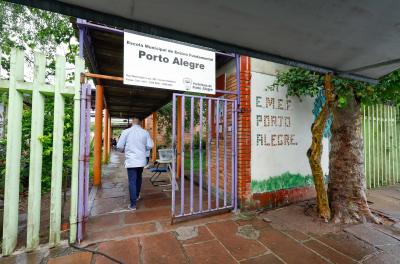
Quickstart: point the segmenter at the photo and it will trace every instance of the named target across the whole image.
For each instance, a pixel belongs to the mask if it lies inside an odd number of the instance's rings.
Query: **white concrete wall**
[[[252,58],[251,65],[252,76],[251,81],[251,124],[252,134],[251,145],[252,149],[251,154],[251,170],[252,184],[254,188],[253,192],[276,191],[276,187],[270,191],[266,186],[261,190],[259,185],[253,183],[261,182],[288,172],[291,174],[300,174],[303,176],[310,176],[311,172],[306,153],[311,144],[311,134],[310,130],[314,117],[312,113],[314,99],[309,97],[300,99],[296,97],[286,97],[287,90],[284,86],[277,89],[270,88],[275,79],[276,72],[289,69],[285,66]],[[328,139],[324,139],[324,150],[322,158],[322,163],[325,174],[328,174]]]

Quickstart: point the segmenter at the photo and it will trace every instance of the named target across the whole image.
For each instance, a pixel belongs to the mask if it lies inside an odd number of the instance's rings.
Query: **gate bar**
[[[395,118],[395,125],[396,137],[395,135],[396,140],[396,144],[397,148],[396,153],[396,162],[397,166],[396,171],[396,181],[399,182],[399,172],[400,168],[399,155],[400,150],[399,133],[397,129],[397,120],[400,115],[400,107],[396,107],[395,110],[396,113]]]
[[[73,140],[72,163],[71,184],[70,197],[71,195],[70,220],[70,234],[69,243],[75,243],[77,234],[77,228],[76,224],[77,220],[78,193],[78,186],[79,146],[80,134],[79,136],[80,112],[80,99],[81,77],[81,73],[84,71],[85,63],[83,59],[77,56],[75,59],[76,64],[75,71],[75,83],[74,88],[75,88],[73,112]]]
[[[207,187],[208,193],[208,210],[212,209],[211,208],[211,144],[212,132],[211,115],[212,101],[209,97],[208,102],[208,131],[207,136],[208,134],[207,145],[207,157],[208,167],[207,165],[208,171],[208,189]]]
[[[203,98],[200,98],[200,116],[199,121],[200,125],[199,136],[199,211],[201,212],[203,209],[203,200],[202,196],[203,192],[202,187],[203,189],[202,178],[202,140],[203,120]]]
[[[84,170],[85,174],[84,179],[85,190],[84,203],[84,223],[88,222],[89,212],[89,176],[90,168],[89,170],[90,162],[90,135],[91,117],[90,112],[91,114],[91,89],[92,89],[91,85],[88,85],[86,91],[87,92],[86,96],[86,100],[85,121],[86,119],[85,126],[85,157],[84,165],[85,169]],[[84,226],[84,230],[83,230],[85,233],[85,224]]]
[[[233,123],[235,128],[235,134],[234,132],[235,138],[235,145],[234,143],[235,149],[234,153],[235,157],[235,161],[234,159],[235,164],[234,177],[233,176],[234,184],[234,210],[236,213],[237,209],[237,201],[238,197],[237,192],[237,185],[238,181],[237,172],[238,172],[237,161],[238,156],[237,154],[238,148],[237,146],[238,142],[237,138],[238,126],[238,116],[239,115],[235,114],[235,122]],[[234,102],[235,108],[235,113],[239,112],[238,111],[238,101],[236,101]]]
[[[235,168],[234,166],[235,148],[234,142],[235,138],[235,129],[234,125],[235,115],[234,103],[232,103],[231,108],[232,113],[231,114],[231,121],[232,119],[231,125],[232,123],[231,132],[231,204],[233,207],[234,203],[234,173]]]
[[[224,101],[224,125],[223,129],[224,137],[223,135],[224,143],[224,187],[224,207],[228,206],[227,205],[227,194],[226,196],[227,188],[227,160],[226,155],[227,157],[227,103],[228,102]]]
[[[83,227],[82,227],[84,215],[84,184],[85,170],[84,172],[85,152],[85,141],[84,143],[86,128],[85,124],[86,122],[86,114],[85,114],[87,99],[86,97],[87,93],[87,88],[88,84],[81,84],[81,99],[80,110],[81,108],[80,114],[81,118],[80,122],[80,126],[79,157],[79,169],[78,180],[79,184],[78,189],[78,214],[77,237],[77,241],[79,244],[83,237]]]
[[[173,222],[175,214],[176,200],[176,193],[175,195],[176,189],[176,178],[178,173],[175,172],[177,171],[176,164],[177,151],[176,146],[176,115],[175,111],[176,107],[176,102],[177,98],[174,94],[173,97],[173,101],[172,122],[172,145],[174,156],[173,154],[172,171],[172,204],[171,208],[172,222]]]
[[[193,174],[193,129],[194,123],[193,125],[194,113],[194,99],[195,98],[191,97],[190,104],[190,149],[190,213],[193,213],[193,187],[194,189],[193,179],[194,175]]]
[[[185,176],[184,169],[184,148],[185,142],[180,139],[182,141],[181,144],[181,169],[181,175],[180,173],[181,181],[181,215],[183,215],[185,211],[184,204],[184,192],[185,194],[184,187],[184,180]],[[185,126],[185,97],[186,96],[182,95],[181,100],[181,136],[184,140],[184,138],[185,132],[184,134]]]

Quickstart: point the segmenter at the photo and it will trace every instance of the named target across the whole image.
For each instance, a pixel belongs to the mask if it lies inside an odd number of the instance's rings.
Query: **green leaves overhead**
[[[38,9],[27,7],[22,5],[14,4],[0,0],[0,51],[4,54],[1,62],[4,69],[9,71],[9,55],[12,47],[16,47],[27,51],[26,58],[30,65],[33,63],[33,51],[38,51],[46,54],[47,58],[49,71],[47,74],[54,75],[55,65],[54,61],[56,53],[62,52],[66,57],[68,63],[74,63],[74,58],[78,51],[78,46],[74,36],[74,29],[70,21],[70,17]]]
[[[299,68],[291,68],[290,70],[283,72],[278,73],[277,78],[275,82],[272,86],[275,88],[279,88],[281,86],[288,86],[288,96],[295,96],[299,97],[308,95],[313,97],[317,95],[319,90],[323,85],[324,78],[319,74]]]
[[[47,59],[46,76],[54,75],[56,54],[61,54],[65,55],[68,63],[73,63],[75,57],[78,53],[78,46],[74,34],[74,29],[69,17],[54,13],[21,5],[15,4],[0,0],[0,45],[1,63],[4,70],[9,72],[9,56],[12,48],[16,47],[25,50],[25,58],[27,62],[26,76],[33,75],[33,52],[38,51],[46,54]],[[46,100],[44,118],[44,129],[43,133],[40,137],[43,147],[42,191],[45,192],[49,191],[51,186],[51,168],[53,137],[54,103],[54,98],[46,96]],[[28,187],[29,173],[29,156],[31,128],[31,97],[25,94],[24,101],[24,107],[22,125],[22,145],[21,168],[21,191],[25,191]],[[63,176],[64,186],[66,186],[65,182],[70,178],[72,158],[73,114],[73,98],[66,98],[65,101],[63,163]],[[0,140],[0,199],[4,183],[6,148],[6,138]],[[7,93],[0,93],[0,102],[2,99],[7,107]]]
[[[345,107],[347,102],[347,97],[354,95],[357,101],[365,105],[383,104],[400,105],[400,71],[396,71],[380,79],[379,84],[373,84],[364,82],[341,78],[337,76],[333,77],[332,81],[334,85],[337,103],[338,107]],[[288,95],[300,97],[305,96],[316,96],[318,92],[323,86],[324,80],[324,75],[299,68],[292,68],[287,71],[278,73],[277,78],[272,87],[277,88],[281,86],[287,86],[288,90]]]

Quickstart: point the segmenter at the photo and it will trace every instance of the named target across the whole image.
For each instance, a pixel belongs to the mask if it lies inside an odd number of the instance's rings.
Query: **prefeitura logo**
[[[187,91],[191,90],[192,86],[192,79],[188,78],[184,78],[183,81],[184,87],[186,91],[187,89]]]

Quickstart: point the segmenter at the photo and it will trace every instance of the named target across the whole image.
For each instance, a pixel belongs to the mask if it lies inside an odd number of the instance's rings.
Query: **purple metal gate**
[[[91,101],[91,85],[87,83],[83,83],[81,87],[81,100],[80,133],[80,150],[79,165],[78,188],[78,219],[77,238],[78,244],[82,240],[85,234],[86,225],[88,220],[89,212],[88,207],[89,185],[89,171],[90,149],[90,123]]]
[[[172,165],[172,220],[215,212],[236,209],[237,203],[236,199],[237,187],[237,158],[236,154],[237,136],[237,100],[181,94],[173,94],[172,134],[172,144],[174,151],[174,157]]]

